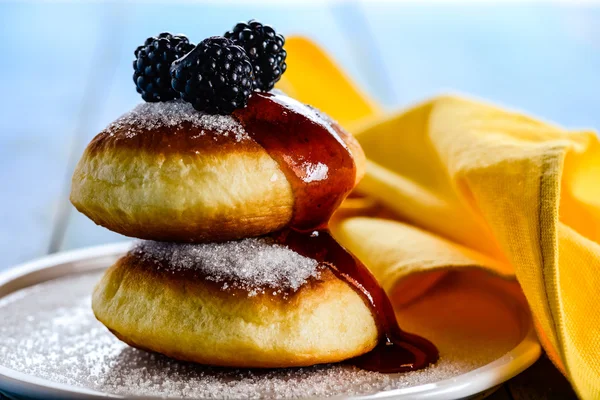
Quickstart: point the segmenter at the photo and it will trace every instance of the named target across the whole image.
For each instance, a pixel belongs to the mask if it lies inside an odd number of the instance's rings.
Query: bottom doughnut
[[[359,295],[327,268],[282,246],[262,238],[221,243],[189,244],[142,242],[108,269],[94,291],[91,304],[96,317],[121,340],[132,346],[160,353],[176,359],[217,366],[259,368],[295,367],[342,361],[370,351],[377,343],[378,331],[370,310]]]

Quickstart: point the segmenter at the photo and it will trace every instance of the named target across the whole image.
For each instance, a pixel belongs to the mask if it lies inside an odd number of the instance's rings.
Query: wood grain
[[[93,73],[92,57],[107,25],[101,9],[96,5],[80,8],[65,4],[38,4],[25,6],[3,2],[0,6],[2,21],[0,48],[0,85],[2,92],[0,99],[0,180],[3,184],[0,200],[0,270],[47,253],[58,210],[63,203],[62,193],[66,176],[71,143],[77,135],[76,128],[80,110],[79,103],[86,97],[85,88]]]
[[[506,385],[501,385],[497,390],[485,398],[487,400],[513,400],[507,390],[505,386]]]
[[[600,87],[600,6],[525,2],[434,2],[389,2],[381,3],[364,1],[364,15],[372,28],[376,46],[380,47],[386,73],[392,77],[389,83],[397,97],[392,105],[407,105],[442,92],[458,92],[480,97],[539,115],[544,118],[571,127],[600,127],[600,113],[595,112],[600,102],[600,91],[591,89]]]
[[[508,382],[506,386],[513,400],[576,400],[577,397],[568,381],[556,368],[545,354],[544,354],[537,362],[525,371]]]

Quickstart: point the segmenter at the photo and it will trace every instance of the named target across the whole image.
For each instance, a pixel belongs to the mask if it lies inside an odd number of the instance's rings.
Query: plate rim
[[[405,399],[422,400],[442,395],[447,399],[457,399],[476,395],[503,383],[522,372],[534,363],[541,356],[541,348],[534,329],[531,317],[529,315],[527,331],[516,346],[499,358],[485,365],[458,376],[431,383],[352,397],[354,399],[389,399],[401,397]],[[91,262],[104,257],[119,256],[129,250],[135,241],[126,241],[95,246],[50,254],[10,268],[0,273],[0,290],[12,282],[37,274],[42,276],[47,273],[46,277],[14,289],[5,294],[0,293],[0,299],[18,290],[56,278],[76,273],[82,273],[106,268],[95,265]],[[85,398],[89,399],[110,398],[122,399],[126,396],[100,392],[95,390],[56,382],[17,371],[0,365],[0,389],[19,395],[33,395],[53,396],[50,398]],[[144,397],[148,399],[161,399],[161,397]],[[67,265],[79,262],[68,269]],[[66,270],[61,273],[56,272],[62,268]],[[333,398],[348,397],[341,395]],[[460,380],[467,382],[456,383]],[[128,398],[142,398],[133,396]]]

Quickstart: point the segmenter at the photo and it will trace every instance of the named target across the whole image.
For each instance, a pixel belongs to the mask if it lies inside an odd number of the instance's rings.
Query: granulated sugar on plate
[[[135,127],[137,132],[141,129],[151,130],[163,127],[176,127],[180,126],[185,122],[189,123],[200,130],[200,135],[204,134],[209,131],[213,134],[227,136],[231,135],[238,142],[249,137],[247,133],[239,122],[230,115],[217,115],[209,114],[195,110],[190,103],[185,102],[180,99],[164,102],[149,102],[141,103],[129,112],[121,116],[107,127],[107,131],[124,127]]]
[[[149,241],[141,241],[131,251],[146,261],[154,261],[163,268],[175,273],[182,271],[195,271],[204,279],[223,284],[225,290],[228,286],[244,290],[251,296],[261,293],[267,290],[271,293],[286,293],[290,291],[295,291],[310,278],[318,278],[320,269],[319,263],[313,259],[305,257],[293,251],[286,246],[275,243],[271,238],[248,238],[243,240],[214,243],[192,244]]]
[[[93,316],[90,304],[90,294],[101,273],[89,273],[70,276],[47,282],[16,292],[0,300],[0,365],[36,377],[110,394],[147,397],[151,396],[183,398],[287,398],[364,394],[430,383],[457,376],[484,365],[502,356],[508,349],[491,344],[474,344],[468,336],[460,340],[455,337],[450,341],[444,338],[444,332],[424,331],[417,332],[435,342],[441,353],[441,361],[427,369],[406,374],[388,375],[364,371],[352,366],[341,364],[278,370],[256,370],[212,368],[173,360],[163,356],[130,348],[118,340]]]

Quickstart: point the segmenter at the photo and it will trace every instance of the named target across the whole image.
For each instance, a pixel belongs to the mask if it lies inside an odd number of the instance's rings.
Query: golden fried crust
[[[161,353],[173,358],[218,366],[257,368],[293,367],[341,361],[368,352],[376,345],[378,334],[375,322],[368,307],[357,293],[328,269],[324,269],[319,279],[313,279],[288,296],[261,294],[251,297],[241,289],[222,289],[222,284],[217,285],[200,277],[160,270],[151,262],[144,261],[140,256],[130,253],[108,269],[94,291],[92,305],[96,317],[120,339],[132,346]]]
[[[85,151],[75,170],[72,180],[71,201],[77,209],[98,224],[121,234],[144,239],[189,242],[224,241],[265,234],[284,228],[292,218],[294,203],[292,188],[280,167],[260,145],[246,135],[241,139],[232,133],[227,135],[187,123],[174,127],[156,126],[151,129],[141,128],[125,120],[121,123],[113,124],[94,138]],[[346,134],[343,138],[356,160],[358,181],[364,174],[364,154],[354,137]]]

